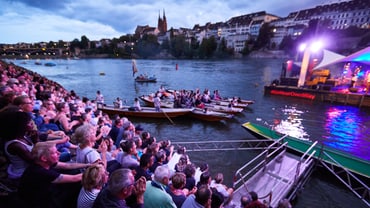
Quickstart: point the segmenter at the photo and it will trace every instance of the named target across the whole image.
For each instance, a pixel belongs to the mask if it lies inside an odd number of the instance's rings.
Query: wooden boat
[[[205,107],[209,110],[223,113],[232,114],[237,114],[242,112],[243,110],[243,108],[228,107],[219,105],[207,104],[205,104]]]
[[[97,108],[110,115],[115,115],[117,114],[122,116],[133,117],[157,118],[172,118],[185,115],[191,112],[194,109],[181,109],[167,108],[161,109],[160,113],[156,111],[155,108],[149,107],[142,107],[142,111],[135,111],[133,107],[128,106],[124,106],[120,108],[116,108],[113,106],[101,106]]]
[[[322,145],[317,145],[311,149],[310,154],[314,151],[316,151],[313,156],[317,159],[323,160],[327,163],[338,166],[337,162],[342,166],[353,172],[366,177],[370,179],[370,161],[365,160],[335,149]],[[242,125],[245,129],[257,138],[266,139],[276,140],[280,138],[285,135],[266,127],[256,124],[249,122]],[[287,136],[283,141],[288,142],[288,147],[293,150],[302,153],[306,152],[313,142],[305,141],[301,140],[291,136]],[[335,162],[326,155],[328,155],[336,161]]]
[[[135,78],[136,83],[137,82],[156,82],[157,80],[158,79],[154,76],[141,75],[143,74],[140,75]],[[136,61],[134,60],[132,60],[132,64],[133,76],[138,72],[138,69],[136,65]]]
[[[218,100],[213,100],[212,99],[211,104],[225,106],[229,106],[231,101],[225,100],[227,101],[223,100],[224,101],[220,100],[222,101]],[[249,104],[247,103],[242,103],[236,102],[232,104],[232,107],[239,108],[244,108],[248,107]]]
[[[144,75],[140,75],[136,77],[135,80],[137,82],[156,82],[157,80],[157,78],[153,76],[154,77],[149,77]]]
[[[143,95],[139,97],[144,103],[146,106],[150,107],[154,107],[154,98],[151,96],[147,96]],[[164,108],[174,108],[174,104],[173,102],[165,101],[161,100],[161,107]]]
[[[234,116],[231,114],[222,113],[205,109],[196,108],[192,110],[191,113],[187,114],[189,116],[198,119],[206,121],[217,121],[226,120],[231,118]]]

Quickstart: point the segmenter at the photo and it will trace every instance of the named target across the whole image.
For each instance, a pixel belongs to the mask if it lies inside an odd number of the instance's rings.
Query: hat
[[[42,103],[42,101],[38,100],[37,99],[34,103],[33,110],[38,111],[40,110]]]
[[[10,78],[7,82],[8,86],[10,84],[19,84],[19,81],[15,78]]]
[[[137,131],[143,131],[144,130],[141,126],[140,124],[136,126],[135,129]]]

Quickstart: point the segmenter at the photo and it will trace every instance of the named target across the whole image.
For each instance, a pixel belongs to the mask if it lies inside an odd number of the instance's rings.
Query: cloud
[[[196,24],[204,25],[209,22],[213,23],[226,21],[233,17],[256,12],[263,11],[280,16],[286,16],[291,12],[303,9],[309,8],[316,4],[314,0],[304,1],[299,1],[293,4],[284,0],[261,0],[257,2],[234,0],[227,1],[211,0],[160,0],[156,1],[142,0],[69,0],[0,0],[0,26],[6,33],[5,37],[1,37],[0,41],[6,43],[42,41],[72,40],[85,35],[91,40],[97,40],[105,38],[119,37],[126,34],[132,34],[138,25],[142,25],[157,26],[158,15],[162,16],[163,9],[167,18],[168,28],[178,28],[180,27],[191,28]]]

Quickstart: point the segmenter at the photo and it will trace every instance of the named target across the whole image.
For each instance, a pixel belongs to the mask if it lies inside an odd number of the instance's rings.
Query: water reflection
[[[297,110],[296,107],[292,106],[286,106],[283,109],[276,111],[277,115],[276,119],[274,121],[273,129],[283,134],[286,134],[293,137],[303,140],[309,140],[309,135],[305,130],[304,126],[302,124],[302,116],[304,112],[300,110]],[[281,117],[281,119],[277,118]],[[281,114],[280,116],[278,115]]]
[[[369,149],[370,147],[369,142],[365,140],[357,139],[369,134],[369,130],[365,127],[363,128],[359,123],[366,123],[360,115],[360,111],[358,108],[354,108],[341,106],[333,106],[327,109],[326,116],[325,128],[329,135],[324,137],[326,139],[322,142],[326,145],[343,151],[352,153],[352,154],[365,159],[370,159],[368,152],[364,151],[364,153],[358,150],[365,149]],[[363,148],[367,146],[369,148]]]

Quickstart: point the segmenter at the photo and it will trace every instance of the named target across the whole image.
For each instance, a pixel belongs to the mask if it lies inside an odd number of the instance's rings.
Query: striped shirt
[[[77,208],[92,208],[95,200],[100,191],[100,189],[92,189],[92,191],[88,191],[86,190],[82,187],[79,194],[77,202]]]

